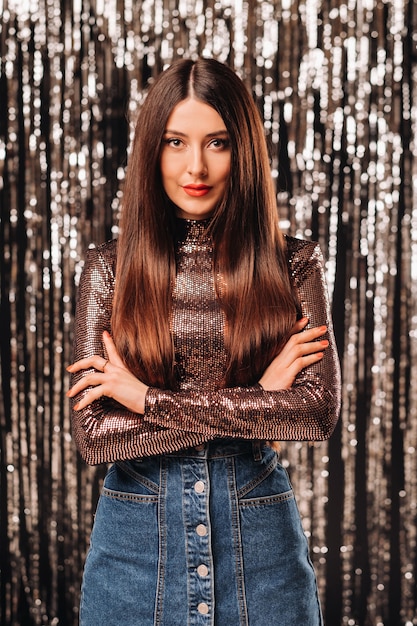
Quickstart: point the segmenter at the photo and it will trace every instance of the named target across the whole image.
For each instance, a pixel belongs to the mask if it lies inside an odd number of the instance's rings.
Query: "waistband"
[[[255,461],[260,461],[262,458],[262,450],[265,445],[265,441],[257,440],[250,441],[235,439],[222,439],[209,442],[193,447],[182,450],[166,455],[172,457],[211,459],[220,458],[243,455],[252,454]]]

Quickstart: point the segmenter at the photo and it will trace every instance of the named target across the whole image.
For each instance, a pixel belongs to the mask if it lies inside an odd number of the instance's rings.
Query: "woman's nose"
[[[198,147],[191,149],[189,155],[188,168],[188,173],[194,176],[199,176],[207,174],[207,168],[202,149]]]

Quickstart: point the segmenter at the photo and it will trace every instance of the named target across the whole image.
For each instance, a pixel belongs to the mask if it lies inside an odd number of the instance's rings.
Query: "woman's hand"
[[[294,325],[292,331],[292,335],[283,348],[267,368],[259,381],[262,387],[268,391],[275,391],[292,388],[291,387],[297,375],[302,369],[319,361],[323,358],[323,350],[327,347],[329,342],[326,340],[316,341],[327,332],[327,327],[323,326],[312,328],[305,331],[301,332],[308,322],[308,318],[303,318]]]
[[[104,345],[109,359],[96,355],[82,359],[68,366],[67,370],[72,374],[87,369],[94,368],[96,371],[86,375],[67,392],[67,396],[72,398],[88,387],[94,387],[74,406],[74,410],[81,410],[93,402],[103,396],[112,398],[133,412],[143,414],[145,405],[145,397],[148,387],[133,375],[126,367],[117,352],[113,340],[106,330],[103,334]]]

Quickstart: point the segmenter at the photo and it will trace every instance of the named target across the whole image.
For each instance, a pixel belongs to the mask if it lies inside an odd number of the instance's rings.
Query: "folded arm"
[[[340,401],[340,372],[332,328],[322,260],[319,248],[309,244],[303,247],[303,253],[291,255],[291,266],[303,313],[309,320],[310,330],[301,334],[296,348],[289,343],[286,347],[292,372],[296,372],[288,382],[288,367],[283,381],[283,353],[266,371],[258,385],[206,392],[200,391],[175,392],[149,388],[127,371],[113,349],[113,344],[105,331],[109,331],[115,272],[115,243],[113,247],[89,250],[80,283],[75,327],[74,364],[68,368],[73,373],[71,395],[73,408],[72,417],[74,437],[84,459],[91,464],[173,451],[219,437],[231,437],[272,440],[320,440],[330,436],[338,416]],[[312,330],[323,325],[327,326],[325,350],[311,349],[312,343],[303,343],[305,337],[319,337],[323,334]],[[104,375],[101,368],[108,358]],[[274,376],[277,381],[274,391]]]
[[[185,436],[183,432],[154,425],[144,421],[143,416],[134,410],[130,410],[120,402],[112,399],[111,395],[100,388],[108,375],[114,376],[121,362],[113,363],[102,372],[103,366],[109,356],[102,336],[109,331],[113,297],[116,256],[116,242],[111,242],[88,250],[78,290],[75,324],[73,363],[67,368],[71,375],[71,388],[68,394],[71,400],[71,410],[72,431],[77,448],[85,461],[92,465],[177,450],[187,445],[191,446],[209,440],[193,433]],[[142,390],[148,388],[129,373],[131,386],[136,380]],[[121,375],[126,376],[126,370]]]
[[[251,439],[280,440],[323,440],[330,436],[338,418],[340,406],[340,375],[339,364],[332,326],[322,255],[317,245],[309,244],[304,247],[303,254],[293,255],[291,269],[299,297],[303,315],[308,318],[310,327],[327,326],[327,331],[324,337],[329,342],[320,359],[308,366],[301,368],[290,388],[283,388],[277,384],[277,390],[264,389],[262,385],[222,389],[210,392],[174,392],[151,388],[147,390],[144,419],[150,423],[192,432],[203,432],[214,437],[235,437]]]

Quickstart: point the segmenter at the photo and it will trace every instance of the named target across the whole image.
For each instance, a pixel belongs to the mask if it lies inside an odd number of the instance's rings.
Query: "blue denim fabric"
[[[225,440],[173,455],[117,463],[109,469],[98,506],[83,578],[80,626],[267,626],[323,626],[315,578],[295,499],[287,475],[271,447],[243,442]]]

